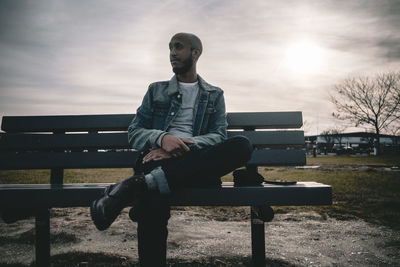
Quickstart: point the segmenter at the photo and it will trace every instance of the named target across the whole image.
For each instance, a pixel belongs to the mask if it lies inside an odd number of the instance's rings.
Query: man
[[[138,236],[139,258],[141,266],[165,266],[166,257],[167,225],[170,214],[170,208],[168,204],[168,195],[177,188],[191,186],[221,186],[220,177],[246,164],[252,154],[252,147],[247,138],[240,136],[228,139],[226,130],[227,126],[224,97],[222,90],[207,83],[197,74],[196,65],[203,49],[201,41],[197,36],[187,33],[178,33],[173,36],[169,44],[170,60],[175,76],[169,81],[157,82],[150,85],[142,103],[128,129],[128,139],[132,147],[143,153],[135,168],[135,175],[106,189],[103,197],[93,202],[91,206],[92,219],[99,230],[106,230],[117,217],[123,208],[135,202],[129,214],[131,219],[138,222]]]

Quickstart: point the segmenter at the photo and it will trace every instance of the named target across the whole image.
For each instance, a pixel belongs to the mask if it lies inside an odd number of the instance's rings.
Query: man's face
[[[173,37],[169,44],[170,55],[170,59],[171,65],[175,74],[183,74],[188,72],[191,68],[193,64],[193,61],[191,45],[189,41],[185,38],[179,37]]]

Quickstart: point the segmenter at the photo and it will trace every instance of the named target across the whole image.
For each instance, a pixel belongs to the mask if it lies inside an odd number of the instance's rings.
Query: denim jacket
[[[128,140],[131,147],[139,151],[143,151],[148,149],[157,147],[156,141],[162,134],[166,132],[170,124],[177,114],[181,106],[182,102],[181,91],[180,93],[177,77],[174,75],[170,81],[155,82],[150,85],[141,105],[137,110],[135,118],[132,121],[128,128]],[[227,124],[224,97],[222,90],[207,83],[198,74],[199,92],[195,103],[193,121],[193,137],[187,138],[195,142],[195,144],[188,146],[192,149],[199,149],[207,146],[216,144],[226,139],[227,135]]]

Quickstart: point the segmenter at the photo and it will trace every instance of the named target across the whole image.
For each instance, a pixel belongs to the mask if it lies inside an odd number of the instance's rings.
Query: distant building
[[[317,149],[317,153],[335,153],[340,154],[349,153],[370,153],[374,151],[374,147],[377,142],[376,138],[375,133],[361,132],[351,132],[353,133],[330,134],[307,136],[305,137],[306,143],[308,143],[307,147],[313,146]],[[380,143],[381,151],[400,151],[400,136],[381,134],[380,137]]]

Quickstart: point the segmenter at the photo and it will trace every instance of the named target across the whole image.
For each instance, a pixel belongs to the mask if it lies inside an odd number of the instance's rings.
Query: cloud
[[[195,32],[203,40],[204,50],[198,66],[199,72],[207,81],[224,88],[228,111],[302,110],[311,117],[318,113],[320,118],[328,119],[332,111],[326,93],[332,86],[351,74],[376,72],[386,68],[400,69],[400,17],[399,2],[394,0],[368,1],[265,1],[260,0],[248,1],[229,0],[181,1],[176,0],[162,1],[8,1],[0,2],[0,114],[46,114],[114,113],[135,112],[150,82],[170,79],[172,74],[168,59],[167,43],[174,32]],[[296,73],[285,65],[286,50],[288,46],[305,40],[318,45],[324,53],[323,63],[318,71],[307,74]]]
[[[382,55],[386,57],[389,61],[398,61],[400,58],[400,37],[394,36],[388,36],[386,39],[378,41],[377,44],[383,51],[382,50]]]

